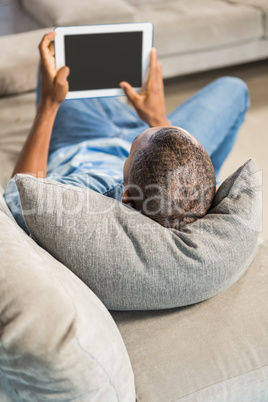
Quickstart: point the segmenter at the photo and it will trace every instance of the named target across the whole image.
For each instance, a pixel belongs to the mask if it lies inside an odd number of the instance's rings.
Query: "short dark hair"
[[[204,216],[209,209],[215,195],[216,181],[214,169],[210,157],[202,146],[181,129],[174,127],[161,128],[149,137],[148,144],[144,149],[135,152],[130,167],[127,186],[135,209],[154,220],[163,226],[178,229],[182,226]]]

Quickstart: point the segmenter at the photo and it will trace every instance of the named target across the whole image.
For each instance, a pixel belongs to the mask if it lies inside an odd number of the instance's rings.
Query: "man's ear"
[[[130,204],[132,207],[133,205],[132,201],[131,196],[128,189],[125,189],[122,196],[121,201],[122,203],[126,204]]]

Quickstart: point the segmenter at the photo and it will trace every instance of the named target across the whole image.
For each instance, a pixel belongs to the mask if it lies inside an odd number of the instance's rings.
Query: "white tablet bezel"
[[[112,24],[102,25],[80,26],[59,27],[55,28],[56,33],[55,42],[55,57],[56,69],[63,67],[65,63],[64,35],[71,35],[97,33],[131,32],[139,31],[143,31],[142,52],[142,87],[138,88],[134,88],[138,91],[141,90],[147,81],[150,58],[150,53],[153,43],[153,23],[128,23],[126,24]],[[65,99],[90,98],[97,97],[120,96],[125,95],[125,94],[122,88],[110,88],[108,89],[69,91]]]

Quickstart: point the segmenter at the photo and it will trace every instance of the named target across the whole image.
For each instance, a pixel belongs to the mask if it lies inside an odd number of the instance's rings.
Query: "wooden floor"
[[[242,78],[247,84],[249,88],[251,100],[251,106],[235,147],[228,158],[221,172],[221,179],[224,179],[250,157],[254,157],[262,174],[263,182],[263,201],[264,205],[263,216],[263,230],[261,235],[263,239],[268,239],[268,60],[263,60],[258,62],[205,72],[172,79],[165,81],[167,111],[169,112],[176,107],[202,87],[218,77],[225,75],[232,75]],[[37,29],[41,27],[36,21],[23,12],[19,4],[19,0],[0,0],[0,35],[5,35]]]

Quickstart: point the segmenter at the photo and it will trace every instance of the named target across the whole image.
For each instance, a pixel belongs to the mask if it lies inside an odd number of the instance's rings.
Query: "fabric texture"
[[[36,76],[39,57],[38,45],[45,34],[53,30],[53,27],[22,33],[4,36],[0,37],[1,58],[0,65],[0,95],[9,95],[34,90],[36,86]]]
[[[120,330],[128,350],[134,372],[137,398],[138,402],[163,402],[167,401],[196,402],[262,402],[268,401],[268,307],[267,298],[268,276],[268,241],[260,245],[256,257],[243,277],[229,289],[213,298],[202,303],[184,308],[163,311],[137,312],[113,312],[112,315]]]
[[[38,21],[45,26],[49,26],[53,25],[57,26],[66,25],[83,25],[113,23],[132,22],[133,20],[134,9],[128,3],[123,0],[113,0],[112,2],[109,0],[76,0],[75,4],[72,0],[44,0],[22,0],[21,3],[23,8]]]
[[[258,9],[241,5],[237,6],[230,4],[226,1],[210,0],[202,0],[202,5],[200,5],[200,0],[173,0],[169,1],[163,1],[152,5],[145,2],[136,7],[135,21],[151,21],[154,25],[154,43],[158,51],[159,56],[166,56],[170,55],[197,52],[204,50],[236,45],[240,43],[249,42],[256,40],[260,40],[263,36],[262,12]]]
[[[36,402],[55,401],[65,402],[69,401],[86,402],[90,400],[99,401],[135,401],[135,394],[133,374],[127,352],[119,331],[109,313],[97,297],[71,272],[42,249],[21,230],[14,220],[5,204],[4,199],[0,196],[0,326],[0,401],[12,402],[32,401]]]
[[[126,2],[132,5],[136,6],[142,4],[149,4],[154,5],[154,4],[163,2],[163,0],[126,0]]]
[[[52,0],[22,0],[22,5],[28,13],[45,26],[60,25],[81,25],[123,22],[144,22],[151,21],[155,28],[155,43],[161,56],[171,54],[198,51],[202,49],[222,47],[248,41],[261,39],[265,28],[262,22],[262,12],[264,7],[254,7],[253,0],[241,0],[235,1],[239,5],[235,7],[227,1],[203,0],[201,8],[199,0],[174,0],[163,1],[155,0],[147,0],[143,1],[137,0],[116,0],[112,3],[108,0],[96,0],[88,2],[87,0],[78,0],[74,8],[72,0],[61,0],[56,2]],[[261,2],[266,0],[257,0]]]
[[[242,43],[226,47],[220,47],[204,50],[201,52],[191,52],[182,54],[178,53],[170,54],[166,56],[160,56],[159,58],[163,67],[163,73],[165,78],[168,78],[180,75],[186,75],[200,71],[206,71],[214,68],[214,69],[238,64],[251,62],[256,60],[267,59],[268,55],[268,39],[264,40],[259,40]]]
[[[229,0],[229,2],[235,4],[239,5],[243,5],[247,6],[251,8],[254,8],[261,11],[263,16],[263,20],[264,32],[266,39],[268,36],[268,1],[266,0]]]
[[[132,310],[162,309],[188,305],[205,300],[223,291],[239,279],[248,267],[255,249],[262,218],[261,196],[256,165],[253,160],[249,160],[221,185],[217,193],[211,210],[206,216],[186,226],[180,231],[166,229],[145,216],[115,200],[103,196],[93,191],[60,184],[52,181],[40,180],[24,175],[17,175],[15,179],[19,192],[25,221],[33,239],[82,279],[104,303],[109,309]]]
[[[34,93],[28,93],[18,96],[6,97],[0,98],[0,119],[1,123],[0,138],[0,183],[4,189],[7,183],[10,178],[20,151],[27,137],[34,119],[35,114],[34,97],[35,99]]]

